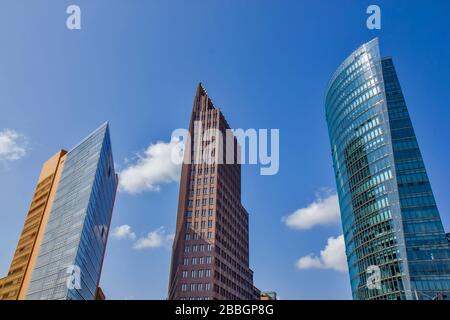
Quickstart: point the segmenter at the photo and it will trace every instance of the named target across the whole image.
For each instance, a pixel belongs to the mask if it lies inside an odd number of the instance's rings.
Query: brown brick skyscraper
[[[259,291],[253,286],[253,273],[249,266],[248,214],[241,202],[241,166],[236,161],[239,147],[234,136],[225,144],[226,130],[230,128],[220,109],[214,107],[203,86],[199,84],[195,97],[189,129],[191,139],[185,145],[185,160],[182,166],[176,232],[173,246],[171,268],[169,283],[169,299],[235,299],[259,299]],[[202,139],[205,131],[213,132],[212,128],[222,132],[223,140],[216,134],[209,135],[209,139]],[[202,155],[205,151],[215,157],[216,161],[202,161]],[[225,164],[227,155],[226,144],[229,152],[233,153],[234,164]]]

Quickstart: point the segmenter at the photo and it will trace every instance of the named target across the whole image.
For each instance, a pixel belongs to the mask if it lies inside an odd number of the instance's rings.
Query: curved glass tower
[[[450,295],[450,250],[404,99],[391,57],[381,58],[377,38],[359,47],[340,65],[331,78],[326,93],[326,114],[341,213],[353,299],[440,299]]]

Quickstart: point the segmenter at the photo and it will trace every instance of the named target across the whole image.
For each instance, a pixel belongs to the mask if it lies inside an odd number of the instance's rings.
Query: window
[[[209,256],[207,257],[206,258],[206,264],[211,264],[212,260],[213,259]]]
[[[188,271],[183,271],[182,276],[183,278],[187,278],[188,276]]]
[[[211,209],[209,209],[208,214],[210,217],[213,215],[213,210]]]
[[[192,211],[186,211],[186,215],[185,213],[186,217],[192,217]]]
[[[186,233],[185,238],[185,240],[190,240],[191,238],[189,233]]]
[[[210,291],[211,289],[211,284],[210,283],[206,283],[205,286],[205,291]]]
[[[205,276],[208,278],[212,277],[211,276],[211,271],[212,270],[209,269],[205,270]]]
[[[183,264],[185,265],[189,265],[189,259],[188,258],[184,258]]]
[[[208,228],[212,228],[213,224],[213,221],[212,220],[208,220]]]
[[[181,286],[181,290],[182,292],[186,292],[187,290],[187,284],[182,284]]]
[[[208,239],[212,239],[213,235],[212,232],[208,232]]]

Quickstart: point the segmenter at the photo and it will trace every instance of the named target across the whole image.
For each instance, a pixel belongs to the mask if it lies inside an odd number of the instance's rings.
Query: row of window
[[[203,167],[200,165],[192,165],[191,170],[191,174],[192,176],[196,174],[200,175],[204,174],[205,175],[211,174],[211,175],[215,173],[215,166],[210,166],[206,165]]]
[[[374,200],[369,202],[359,208],[355,209],[354,212],[355,219],[359,219],[369,215],[375,212],[384,208],[387,208],[389,205],[389,200],[387,196],[388,195],[386,195],[381,198],[376,200]]]
[[[428,181],[428,178],[425,172],[421,172],[417,173],[412,173],[397,175],[397,179],[398,183],[402,183],[402,184],[415,182],[422,181]]]
[[[373,87],[357,98],[350,103],[345,105],[341,108],[335,108],[340,110],[338,118],[333,121],[334,125],[334,131],[339,128],[340,129],[345,129],[346,127],[342,122],[347,119],[349,121],[353,122],[353,117],[367,109],[372,107],[377,101],[377,99],[371,99],[378,96],[382,91],[379,85]],[[335,134],[338,132],[332,132]]]
[[[390,119],[390,125],[392,129],[396,129],[401,128],[411,127],[412,125],[410,118],[402,118],[400,119]]]
[[[426,250],[408,250],[408,258],[410,261],[417,260],[422,260],[420,263],[411,264],[411,269],[415,269],[413,268],[417,266],[416,270],[409,270],[412,271],[417,271],[418,273],[423,275],[424,268],[423,267],[423,260],[447,260],[450,259],[449,252],[450,254],[450,250],[446,249],[442,250]],[[445,274],[446,270],[445,266],[447,262],[443,262],[443,270],[437,270]],[[433,265],[438,265],[438,263],[433,263]]]
[[[388,184],[371,184],[366,183],[361,186],[355,189],[351,189],[355,192],[352,193],[346,190],[349,188],[343,188],[344,196],[341,201],[341,208],[343,213],[347,212],[355,206],[357,207],[376,197],[380,196],[388,192]],[[367,179],[372,175],[374,175],[378,172],[382,172],[386,170],[390,165],[390,159],[386,156],[379,159],[372,163],[369,168],[372,174],[367,173]]]
[[[449,287],[450,289],[450,280],[444,280],[438,279],[440,280],[432,281],[425,281],[427,280],[420,281],[414,281],[414,284],[418,290],[440,290],[438,291],[444,290],[448,290]]]
[[[382,184],[368,190],[364,193],[361,193],[353,196],[350,200],[351,203],[354,208],[358,208],[367,203],[386,194],[388,188],[383,184]],[[346,206],[348,205],[348,201],[347,199],[344,205]]]
[[[379,147],[384,141],[383,133],[382,129],[379,127],[374,130],[368,132],[364,135],[358,138],[357,142],[352,147],[344,149],[345,156],[350,159],[346,162],[347,166],[352,165],[352,162],[360,162],[361,159],[367,163],[368,161],[367,155]]]
[[[397,241],[395,235],[393,234],[392,223],[387,221],[380,224],[379,228],[368,230],[372,232],[367,232],[364,237],[360,236],[354,239],[349,241],[348,251],[350,256],[354,256],[355,254],[358,259],[362,257],[370,258],[370,261],[361,260],[357,261],[364,264],[358,264],[361,270],[365,270],[368,266],[373,265],[377,265],[381,264],[377,260],[373,255],[389,249],[396,245]],[[352,249],[356,247],[356,251]]]
[[[410,160],[402,161],[396,161],[396,168],[399,173],[399,171],[412,170],[423,169],[424,167],[423,161],[422,161],[419,159],[408,159]]]
[[[432,218],[439,217],[439,214],[436,207],[431,207],[427,208],[408,208],[402,209],[402,214],[405,220],[416,219]]]
[[[344,97],[346,98],[342,101],[336,100],[338,101],[333,102],[333,105],[342,106],[348,107],[350,101],[355,101],[355,98],[359,96],[359,97],[363,97],[368,94],[367,93],[376,88],[377,79],[375,78],[368,80],[360,78],[359,81],[354,82],[353,85],[354,90],[348,95]],[[379,92],[375,90],[375,94]]]
[[[191,291],[189,292],[204,291],[211,291],[211,284],[209,283],[204,283],[206,284],[200,283],[194,283],[192,284],[182,284],[181,286],[181,290],[182,292],[186,292]]]
[[[185,239],[186,241],[195,240],[213,239],[213,232],[209,232],[205,233],[206,232],[202,232],[200,233],[194,233],[191,238],[191,234],[190,233],[186,233],[185,235]]]
[[[392,234],[388,234],[386,235],[380,235],[376,237],[369,243],[364,246],[362,246],[354,240],[350,239],[347,242],[347,249],[349,260],[353,260],[355,264],[355,258],[369,255],[379,251],[385,250],[392,247],[397,244],[397,238]],[[355,254],[355,249],[358,246],[357,250]],[[346,239],[349,237],[346,235]]]
[[[405,207],[426,206],[431,206],[435,205],[435,201],[433,196],[431,195],[417,195],[419,196],[408,197],[410,198],[401,197],[400,201],[401,203],[402,208]]]
[[[210,256],[206,256],[208,257],[198,257],[188,258],[184,258],[183,263],[183,265],[187,266],[188,265],[198,265],[211,264],[212,262],[212,257]]]
[[[439,232],[443,232],[442,228],[442,224],[440,220],[435,220],[437,221],[420,221],[410,222],[404,223],[404,232],[407,233],[428,233]]]
[[[333,122],[329,121],[329,124],[331,131],[333,139],[333,143],[340,147],[343,145],[348,145],[352,141],[354,134],[355,129],[361,126],[367,121],[372,118],[379,116],[381,107],[381,103],[385,101],[381,99],[381,95],[379,95],[374,97],[367,101],[358,108],[354,110],[344,118],[340,119],[340,122]],[[380,121],[381,124],[384,121]]]
[[[353,194],[354,194],[362,192],[366,189],[370,189],[368,188],[374,187],[384,182],[393,178],[393,176],[392,172],[389,168],[388,170],[383,171],[371,177],[371,179],[361,184],[357,187],[349,191]]]
[[[355,234],[356,234],[382,222],[389,220],[392,218],[390,209],[386,209],[386,210],[375,212],[375,214],[371,216],[362,218],[361,221],[357,221],[355,224],[356,228]]]
[[[204,220],[202,220],[200,224],[202,230],[206,228],[206,221]],[[186,222],[186,229],[188,230],[192,229],[192,222]],[[212,220],[208,220],[207,228],[212,228],[213,226],[213,222]],[[194,222],[193,227],[194,230],[198,230],[199,226],[199,222]]]
[[[377,296],[382,296],[386,294],[391,294],[402,289],[402,284],[401,279],[399,276],[398,278],[394,278],[381,281],[381,284],[380,289],[368,289],[367,287],[361,288],[360,287],[359,294],[363,294],[364,299],[370,298],[374,298]]]
[[[197,199],[196,199],[195,203],[196,207],[199,207],[200,205],[204,206],[208,205],[208,199],[206,198],[201,199],[203,200]],[[189,200],[188,203],[188,207],[191,208],[193,207],[194,203],[194,201],[193,200]],[[214,205],[214,198],[210,197],[212,198],[209,198],[209,205]]]
[[[367,54],[362,55],[366,61],[364,63],[359,59],[355,59],[354,62],[348,65],[344,71],[343,69],[335,79],[332,86],[329,88],[328,92],[332,92],[331,97],[327,98],[327,104],[337,101],[340,98],[344,96],[353,88],[349,85],[356,83],[357,84],[361,81],[363,81],[368,78],[361,76],[365,71],[370,68],[369,62],[371,57],[370,53],[365,53]],[[343,91],[344,88],[348,90]]]
[[[209,182],[209,184],[214,184],[215,180],[215,177],[213,176],[210,177],[208,178],[209,177],[200,178],[194,179],[196,178],[191,179],[191,184],[190,182],[191,187],[194,187],[196,181],[197,185],[205,184],[206,186]]]
[[[190,270],[192,271],[184,270],[182,273],[182,278],[189,278],[189,277],[193,279],[198,278],[210,278],[211,276],[211,271],[210,269],[207,269],[203,270]]]
[[[210,244],[206,245],[202,244],[203,245],[191,245],[193,246],[186,245],[185,248],[184,252],[186,253],[193,252],[211,252],[213,246]]]
[[[192,217],[193,212],[190,210],[189,210],[185,212],[185,216],[188,218]],[[206,217],[207,211],[208,210],[204,209],[202,210],[201,211],[201,215],[202,217]],[[199,217],[200,215],[200,210],[195,210],[194,214],[195,218]],[[213,211],[214,210],[210,209],[208,211],[208,216],[211,217],[213,216]]]
[[[202,190],[201,188],[197,188],[197,190],[196,195],[199,196],[202,194]],[[203,195],[208,195],[208,188],[203,188]],[[214,193],[214,187],[210,187],[209,189],[209,193],[212,194]],[[193,188],[191,188],[190,191],[190,195],[191,197],[194,196],[194,192],[195,193]]]
[[[416,184],[399,184],[398,189],[399,189],[399,193],[401,196],[404,195],[414,194],[423,193],[430,193],[431,195],[431,188],[428,182],[420,182]]]

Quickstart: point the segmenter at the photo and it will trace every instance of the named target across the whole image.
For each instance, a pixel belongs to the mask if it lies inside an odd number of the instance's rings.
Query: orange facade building
[[[119,177],[115,174],[108,123],[104,123],[97,129],[68,152],[61,150],[44,163],[34,193],[8,274],[0,280],[0,300],[83,300],[104,299],[104,294],[99,288],[99,284],[117,187]]]
[[[61,150],[44,163],[35,190],[25,221],[13,259],[6,277],[0,279],[0,300],[21,300],[25,299],[27,290],[45,231],[45,229],[52,206],[55,195],[64,163],[66,151]]]

